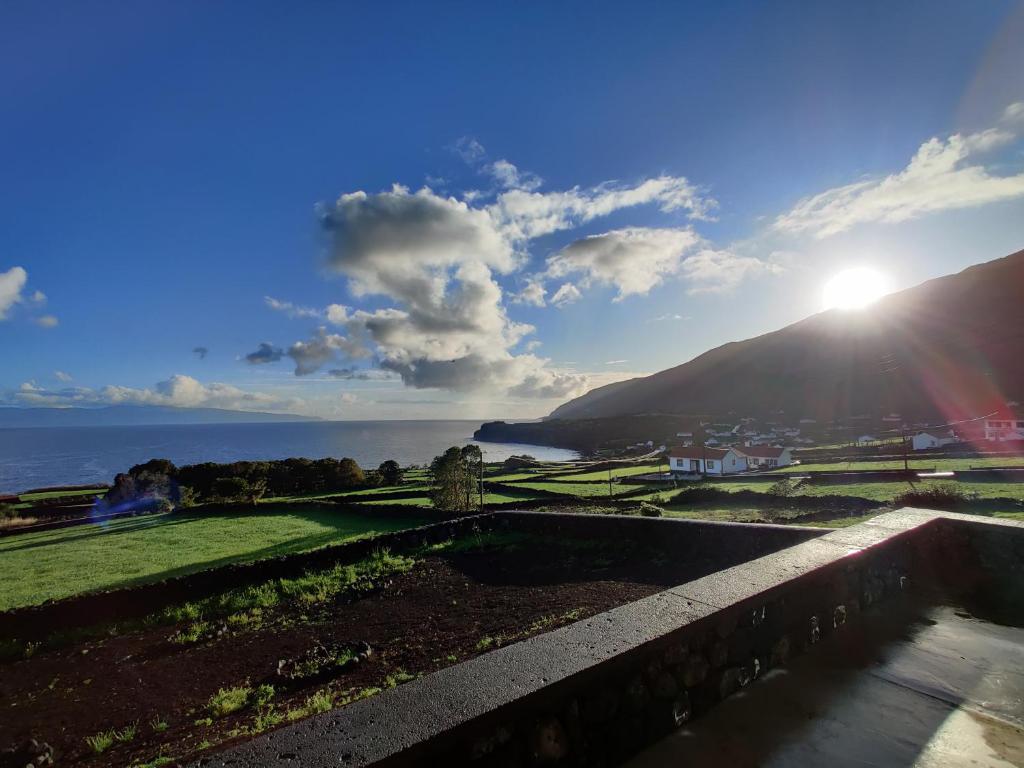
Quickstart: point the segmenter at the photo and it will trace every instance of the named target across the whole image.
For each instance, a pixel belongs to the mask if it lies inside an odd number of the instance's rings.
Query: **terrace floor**
[[[838,634],[784,669],[775,671],[629,762],[629,768],[664,768],[672,766],[770,766],[778,768],[813,766],[872,768],[995,767],[1024,765],[1024,629],[986,622],[952,606],[935,606],[897,620],[876,618]]]

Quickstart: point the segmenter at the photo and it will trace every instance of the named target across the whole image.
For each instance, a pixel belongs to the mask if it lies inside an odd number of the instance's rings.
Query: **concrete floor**
[[[940,605],[891,619],[876,618],[834,636],[783,670],[774,671],[626,764],[631,768],[770,766],[774,768],[844,767],[991,768],[1024,765],[1024,629],[993,624],[951,607]]]

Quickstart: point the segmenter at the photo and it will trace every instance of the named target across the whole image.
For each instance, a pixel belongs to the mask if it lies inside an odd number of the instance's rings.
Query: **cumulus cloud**
[[[251,364],[263,364],[275,362],[281,360],[284,355],[284,349],[275,346],[269,342],[262,342],[255,351],[250,353],[245,356],[246,361]]]
[[[303,408],[303,401],[295,398],[281,398],[267,393],[247,391],[231,385],[216,382],[205,384],[191,377],[178,374],[158,383],[152,388],[139,388],[111,385],[98,389],[83,387],[69,387],[51,390],[40,387],[33,382],[25,382],[14,393],[8,393],[6,399],[19,405],[61,407],[91,407],[128,404],[169,406],[186,408],[209,407],[237,410],[293,411]]]
[[[41,327],[46,328],[55,328],[59,323],[58,318],[52,315],[42,315],[34,318],[34,322]]]
[[[319,331],[317,336],[283,350],[267,343],[245,358],[254,363],[274,362],[287,355],[296,362],[296,375],[307,375],[333,362],[373,356],[381,369],[401,378],[407,386],[465,391],[484,389],[531,397],[561,397],[584,390],[587,380],[580,374],[552,369],[549,361],[518,349],[535,328],[509,318],[498,277],[520,271],[528,261],[527,246],[533,238],[583,224],[624,208],[651,204],[666,212],[680,211],[691,218],[707,217],[716,203],[683,177],[663,176],[628,185],[611,182],[593,187],[546,193],[537,191],[542,180],[504,160],[485,163],[486,153],[480,143],[465,137],[452,148],[502,188],[487,205],[480,196],[450,197],[426,188],[413,192],[399,184],[375,195],[360,191],[341,195],[334,203],[318,206],[318,215],[326,236],[328,266],[346,277],[353,298],[384,297],[384,306],[375,300],[373,308],[355,308],[335,303],[319,311],[268,298],[268,306],[291,315],[303,308],[305,315],[321,317],[345,335]],[[586,263],[583,246],[557,260],[559,276],[576,275],[556,290],[551,302],[559,306],[580,298],[579,283],[617,279],[622,295],[640,291],[638,279],[625,267],[612,275],[613,256],[596,254]],[[547,298],[546,275],[534,275],[510,301],[543,307]],[[648,281],[661,279],[665,270],[658,266]],[[642,236],[636,235],[635,250],[643,252]],[[631,239],[628,230],[620,239]]]
[[[371,381],[379,381],[394,380],[400,377],[396,374],[385,370],[370,368],[345,367],[327,370],[327,375],[333,378],[344,380]]]
[[[58,380],[66,383],[72,381],[73,378],[70,374],[60,370],[54,370],[54,377]]]
[[[209,352],[208,348],[202,346],[198,346],[193,349],[193,354],[195,354],[200,360],[204,360],[207,356]]]
[[[27,273],[25,269],[16,265],[5,272],[0,272],[0,320],[6,320],[11,308],[22,300],[22,291],[27,281]]]
[[[971,134],[954,134],[945,139],[933,138],[922,144],[904,170],[881,178],[865,179],[802,199],[789,211],[775,218],[774,229],[789,233],[808,233],[820,239],[843,232],[857,225],[872,222],[897,223],[940,211],[976,207],[996,202],[1024,197],[1024,173],[996,175],[991,164],[986,165],[984,155],[1019,139],[1024,106],[1019,102],[1007,108],[1000,125]]]
[[[617,291],[616,302],[628,296],[645,294],[668,277],[679,272],[685,253],[701,244],[701,239],[691,228],[626,228],[584,238],[570,244],[548,260],[546,276],[556,278],[577,274],[582,276],[585,287],[592,283],[600,283],[614,287]]]

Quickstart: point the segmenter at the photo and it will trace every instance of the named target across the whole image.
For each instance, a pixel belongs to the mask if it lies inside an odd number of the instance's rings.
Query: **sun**
[[[862,309],[873,303],[890,291],[887,278],[876,270],[866,267],[857,267],[844,270],[831,278],[824,286],[822,296],[824,308],[850,310]]]

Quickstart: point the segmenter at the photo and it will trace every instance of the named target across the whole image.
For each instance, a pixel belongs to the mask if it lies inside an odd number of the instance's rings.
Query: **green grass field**
[[[938,471],[949,471],[991,467],[1024,467],[1024,457],[936,458],[920,458],[910,455],[908,462],[911,472],[934,468]],[[904,469],[903,459],[880,461],[858,461],[827,463],[810,463],[783,467],[773,471],[788,473],[798,473],[810,471],[821,472],[838,472],[860,470]]]
[[[293,509],[191,517],[185,515],[136,517],[102,525],[86,525],[45,532],[21,534],[0,539],[0,611],[85,592],[128,586],[242,561],[249,561],[317,548],[369,535],[416,526],[427,521],[411,510],[408,519],[381,519],[298,507]]]

